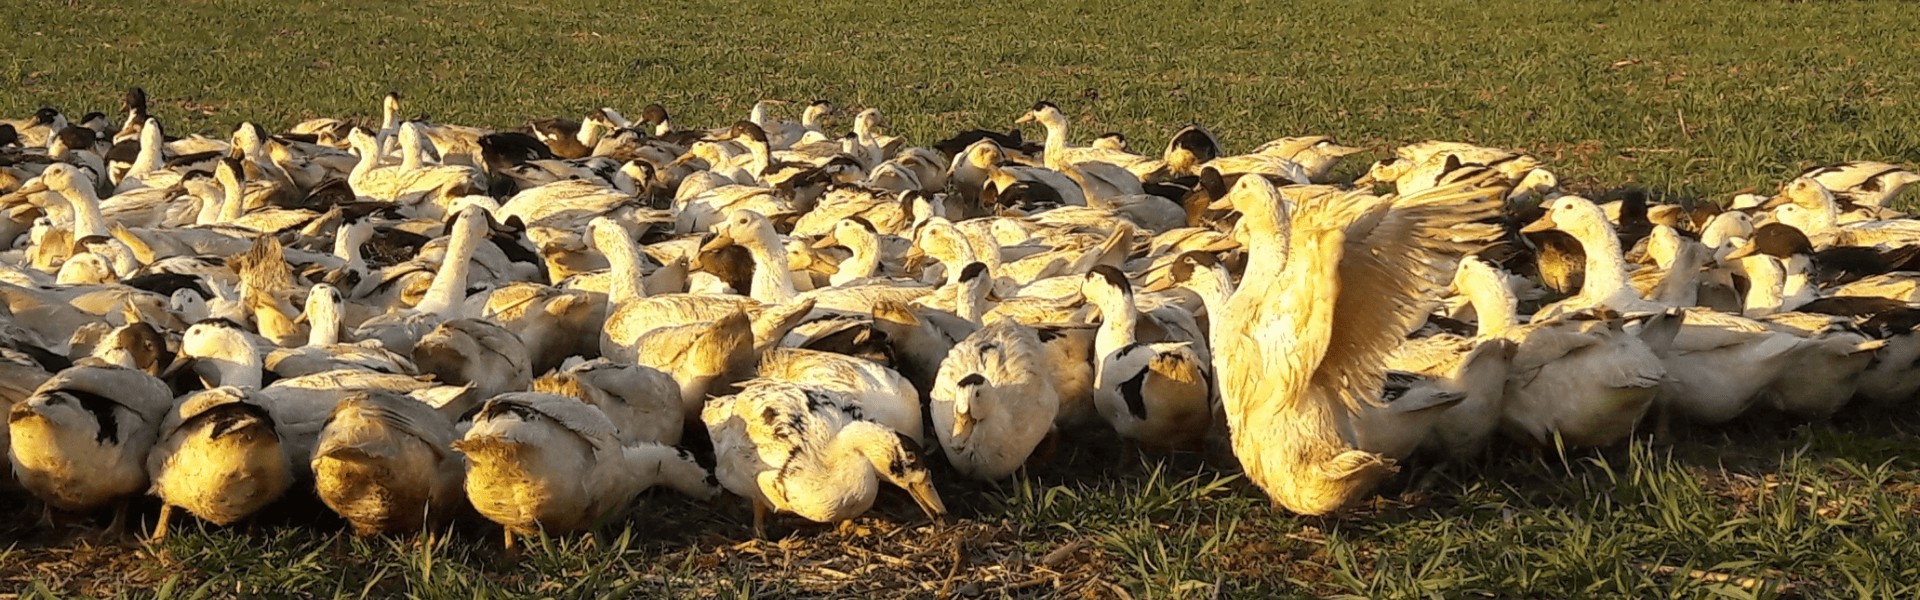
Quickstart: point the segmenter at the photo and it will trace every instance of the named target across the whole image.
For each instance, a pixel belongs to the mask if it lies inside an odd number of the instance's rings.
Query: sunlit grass
[[[1379,148],[1430,138],[1466,140],[1536,152],[1579,188],[1640,185],[1667,193],[1723,198],[1744,187],[1770,189],[1799,167],[1845,159],[1920,160],[1920,77],[1909,67],[1920,59],[1920,43],[1898,34],[1920,21],[1906,3],[1632,2],[1401,0],[1361,8],[1314,2],[1061,2],[1041,7],[1003,0],[880,8],[858,3],[768,3],[739,0],[638,5],[600,0],[557,0],[535,4],[442,0],[397,4],[373,0],[188,0],[158,5],[38,0],[10,12],[0,44],[0,114],[25,115],[41,105],[110,112],[126,86],[144,85],[175,130],[223,133],[243,119],[280,127],[311,116],[375,115],[378,96],[391,88],[408,96],[407,110],[445,122],[503,127],[606,105],[632,114],[649,101],[667,105],[684,124],[717,125],[741,117],[757,98],[830,99],[843,106],[880,106],[905,136],[926,143],[964,127],[1005,127],[1034,100],[1053,99],[1071,116],[1077,142],[1107,130],[1123,132],[1149,153],[1185,122],[1202,121],[1238,150],[1284,135],[1323,133]]]
[[[163,3],[27,0],[0,20],[0,116],[21,117],[42,105],[112,112],[126,87],[144,86],[173,133],[221,134],[245,119],[276,128],[313,116],[375,117],[380,93],[402,91],[409,111],[443,122],[503,127],[608,105],[635,117],[645,103],[664,103],[682,124],[717,125],[740,117],[760,97],[883,108],[903,135],[924,144],[966,127],[1006,128],[1034,100],[1053,99],[1069,114],[1076,143],[1116,130],[1150,153],[1184,123],[1204,122],[1234,151],[1280,136],[1321,133],[1378,149],[1434,137],[1530,150],[1580,190],[1638,185],[1668,194],[1722,199],[1743,188],[1770,190],[1798,168],[1845,159],[1920,162],[1920,44],[1909,34],[1920,21],[1911,3],[1629,2],[1406,0],[1350,6],[1320,2],[944,2],[885,9],[860,3],[773,3],[727,0],[693,3],[314,0],[302,2],[185,0]],[[1037,556],[1078,539],[1114,567],[1104,576],[1137,598],[1436,597],[1563,598],[1914,597],[1920,589],[1920,488],[1912,416],[1844,416],[1832,424],[1709,431],[1671,445],[1558,456],[1509,451],[1479,470],[1411,468],[1374,503],[1339,518],[1302,518],[1278,511],[1235,473],[1150,457],[1090,476],[1069,465],[1041,470],[999,490],[942,480],[960,519],[1003,526]],[[594,536],[530,538],[518,559],[502,556],[496,531],[465,527],[426,538],[358,540],[340,530],[303,526],[212,528],[189,522],[132,568],[152,569],[152,587],[106,591],[9,568],[30,561],[35,549],[0,550],[0,591],[32,598],[111,593],[158,598],[275,597],[816,597],[779,573],[755,572],[715,557],[746,538],[739,514],[680,501],[648,510],[698,515],[664,525],[645,511]],[[1742,578],[1732,583],[1687,575],[1692,571]],[[801,543],[823,534],[803,529],[785,533]]]

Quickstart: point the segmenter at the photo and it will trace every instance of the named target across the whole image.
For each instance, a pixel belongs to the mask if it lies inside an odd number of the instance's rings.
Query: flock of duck
[[[1043,142],[1012,130],[969,130],[925,148],[890,135],[880,110],[859,111],[844,136],[827,132],[828,102],[806,105],[799,122],[775,119],[771,100],[723,129],[683,128],[656,104],[632,122],[611,108],[505,131],[401,119],[399,95],[388,94],[379,124],[313,119],[277,135],[244,123],[227,139],[169,136],[135,88],[119,121],[97,112],[72,121],[52,108],[0,126],[0,294],[0,381],[11,482],[53,511],[115,514],[110,531],[124,531],[129,500],[151,494],[164,506],[151,536],[160,539],[179,510],[221,526],[246,518],[298,488],[310,490],[362,534],[416,531],[474,511],[515,535],[588,529],[658,484],[701,499],[728,492],[750,500],[757,532],[771,511],[832,523],[867,512],[884,482],[904,489],[934,519],[946,513],[927,459],[940,454],[953,477],[1003,481],[1054,444],[1092,439],[1101,427],[1150,452],[1229,447],[1251,480],[1289,510],[1319,515],[1356,503],[1415,454],[1478,461],[1496,434],[1539,445],[1602,446],[1678,419],[1712,425],[1757,409],[1820,420],[1851,402],[1907,403],[1920,387],[1920,223],[1887,207],[1920,174],[1880,162],[1847,162],[1805,171],[1771,196],[1741,195],[1728,206],[1651,204],[1637,192],[1605,204],[1560,192],[1556,176],[1527,154],[1438,140],[1400,147],[1351,185],[1327,183],[1335,164],[1358,151],[1323,136],[1281,138],[1231,156],[1204,127],[1187,126],[1156,157],[1133,152],[1118,134],[1070,146],[1066,115],[1042,101],[1016,120],[1045,127]]]

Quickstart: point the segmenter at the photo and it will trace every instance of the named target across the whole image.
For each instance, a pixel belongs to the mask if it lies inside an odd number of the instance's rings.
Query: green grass
[[[1074,142],[1120,130],[1150,153],[1185,122],[1205,122],[1234,151],[1280,136],[1320,132],[1379,149],[1434,137],[1530,150],[1580,190],[1638,185],[1669,194],[1721,199],[1741,188],[1772,189],[1798,168],[1842,159],[1920,160],[1920,43],[1908,34],[1920,21],[1911,3],[1397,1],[1357,7],[1321,2],[1059,2],[934,2],[888,11],[848,3],[554,1],[537,4],[472,0],[137,3],[27,0],[0,23],[0,115],[18,118],[45,104],[69,111],[112,110],[125,87],[143,85],[172,131],[220,134],[248,119],[278,128],[312,116],[375,116],[380,93],[405,93],[408,110],[443,122],[508,127],[527,119],[662,102],[685,124],[714,126],[741,117],[756,98],[831,99],[843,107],[882,107],[902,134],[924,144],[964,127],[1007,127],[1034,100],[1053,99],[1072,117]],[[1274,510],[1243,480],[1189,458],[1070,459],[998,491],[948,478],[939,482],[958,519],[945,527],[915,525],[913,503],[892,492],[853,530],[781,525],[781,540],[750,544],[742,509],[650,495],[633,517],[596,537],[540,539],[516,559],[501,556],[495,532],[469,524],[425,540],[350,540],[336,523],[282,517],[251,533],[184,523],[162,548],[39,544],[32,510],[0,490],[0,591],[27,598],[114,595],[133,597],[933,597],[939,589],[889,587],[914,580],[992,596],[1145,597],[1585,598],[1914,597],[1920,565],[1920,475],[1912,458],[1917,420],[1906,415],[1848,414],[1832,423],[1796,427],[1752,424],[1698,432],[1676,444],[1556,457],[1508,451],[1478,471],[1411,469],[1373,503],[1339,519],[1302,518]],[[1006,573],[1046,575],[1034,563],[1075,540],[1089,546],[1048,567],[1060,581],[1010,590]],[[1792,587],[1748,589],[1684,575],[1693,569]]]
[[[1892,598],[1920,592],[1920,468],[1911,457],[1920,423],[1910,416],[1854,411],[1833,423],[1792,427],[1756,422],[1686,432],[1672,445],[1635,444],[1565,457],[1513,447],[1481,469],[1442,471],[1416,464],[1378,498],[1337,518],[1300,517],[1274,508],[1236,473],[1210,468],[1195,457],[1114,456],[1086,447],[997,490],[942,472],[941,489],[956,518],[945,526],[925,523],[903,493],[884,493],[875,513],[844,528],[780,520],[768,541],[751,540],[745,507],[726,501],[711,505],[661,493],[648,494],[631,514],[599,534],[526,539],[519,557],[504,555],[491,527],[465,523],[427,537],[353,539],[338,522],[299,516],[300,506],[265,517],[256,530],[209,527],[188,518],[162,546],[19,548],[0,564],[0,590],[38,597],[126,597],[467,598],[557,597],[930,598],[938,588],[974,583],[981,597],[1046,597],[1052,585],[1007,590],[1017,580],[1058,577],[1071,597],[1117,597],[1118,588],[1137,598]],[[1735,578],[1727,582],[1683,575],[1694,571]]]
[[[1278,136],[1323,133],[1379,148],[1430,138],[1465,140],[1535,152],[1580,188],[1640,185],[1667,193],[1721,198],[1747,186],[1769,190],[1802,166],[1847,159],[1920,160],[1919,44],[1906,35],[1920,20],[1904,2],[1563,2],[1400,0],[1363,8],[1318,2],[1062,2],[1041,11],[1011,0],[921,3],[902,10],[868,9],[863,3],[673,2],[432,0],[397,5],[377,0],[184,0],[146,9],[137,3],[31,0],[0,26],[0,115],[24,115],[44,104],[75,112],[113,109],[126,86],[143,85],[174,130],[222,133],[244,119],[278,127],[312,116],[377,115],[379,94],[392,88],[408,96],[407,110],[449,123],[512,126],[530,117],[575,116],[602,105],[632,113],[648,102],[661,102],[688,124],[718,125],[742,117],[755,99],[830,99],[844,106],[880,106],[903,134],[925,143],[963,127],[1006,127],[1036,99],[1054,99],[1072,119],[1075,142],[1108,130],[1123,132],[1150,153],[1187,121],[1203,122],[1236,151]]]

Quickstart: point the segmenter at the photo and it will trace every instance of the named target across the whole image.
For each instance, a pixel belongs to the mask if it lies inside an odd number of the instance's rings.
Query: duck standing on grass
[[[1289,208],[1272,185],[1259,177],[1241,177],[1230,194],[1247,230],[1248,265],[1241,286],[1230,299],[1217,334],[1214,357],[1235,451],[1249,477],[1279,504],[1300,514],[1321,515],[1352,505],[1397,470],[1392,459],[1358,449],[1345,433],[1358,412],[1377,403],[1387,373],[1383,360],[1410,329],[1425,301],[1446,283],[1447,267],[1475,246],[1451,237],[1449,229],[1497,214],[1504,190],[1484,186],[1485,175],[1403,197],[1374,197],[1361,191]]]

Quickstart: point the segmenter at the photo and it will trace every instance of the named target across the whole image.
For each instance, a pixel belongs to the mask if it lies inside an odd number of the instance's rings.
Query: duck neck
[[[750,108],[749,121],[763,128],[767,127],[767,110],[765,104],[757,102]]]
[[[1689,242],[1683,241],[1663,266],[1665,270],[1652,294],[1655,301],[1673,306],[1692,306],[1697,303],[1698,278],[1705,265],[1711,260],[1705,247]]]
[[[350,181],[358,181],[376,169],[380,161],[381,154],[377,142],[362,147],[360,161],[356,163],[349,176]]]
[[[238,220],[245,212],[245,206],[244,185],[238,180],[223,181],[223,188],[225,192],[220,218],[225,223],[232,223]]]
[[[1628,287],[1625,263],[1618,238],[1609,224],[1601,223],[1593,227],[1583,229],[1576,237],[1580,242],[1585,253],[1585,276],[1581,296],[1587,298],[1609,298],[1623,292],[1632,293]]]
[[[1094,352],[1101,359],[1135,341],[1135,329],[1138,317],[1131,293],[1111,291],[1094,299],[1101,311],[1102,321],[1096,334]]]
[[[848,246],[852,253],[850,257],[843,261],[839,266],[839,271],[844,274],[843,279],[851,281],[873,277],[877,273],[880,258],[876,240],[866,239],[849,240]]]
[[[618,239],[609,240],[601,250],[608,260],[611,280],[609,284],[608,295],[609,306],[619,306],[644,298],[645,294],[642,279],[639,251],[630,238],[623,232],[619,232]]]
[[[333,253],[343,261],[347,268],[358,269],[365,269],[365,263],[361,247],[370,239],[372,224],[367,222],[361,221],[345,223],[338,228],[334,241]]]
[[[751,140],[746,143],[752,159],[750,165],[751,173],[748,174],[756,180],[764,182],[763,175],[771,163],[771,150],[767,144],[755,140]]]
[[[163,139],[160,127],[149,123],[142,131],[139,138],[140,143],[138,155],[126,174],[122,175],[122,180],[143,177],[159,169],[162,165],[162,153]]]
[[[463,216],[461,228],[457,230],[448,245],[443,262],[422,299],[414,308],[417,312],[439,314],[452,319],[458,316],[452,312],[464,301],[471,260],[480,241],[472,228],[467,225]]]
[[[330,303],[311,303],[306,312],[309,328],[308,346],[325,346],[340,343],[340,317],[338,313],[338,308]]]
[[[1465,290],[1468,301],[1473,307],[1478,320],[1477,337],[1485,337],[1499,336],[1518,324],[1517,299],[1504,281],[1476,281],[1468,285]]]
[[[74,222],[72,230],[73,240],[80,240],[90,236],[110,236],[110,231],[100,210],[98,196],[90,186],[74,186],[63,193],[70,205]]]
[[[765,240],[758,240],[747,247],[754,260],[755,268],[752,277],[750,296],[764,303],[784,303],[792,300],[799,294],[792,281],[790,264],[783,248],[775,249]]]
[[[203,187],[195,189],[190,187],[196,197],[201,198],[200,210],[196,218],[196,224],[204,226],[217,224],[224,210],[225,202],[225,192],[223,187]]]
[[[1803,255],[1792,255],[1784,261],[1785,280],[1783,284],[1781,310],[1794,310],[1819,298],[1819,290],[1810,280],[1810,259]]]
[[[200,361],[206,361],[217,372],[220,386],[232,386],[249,389],[259,389],[262,385],[262,360],[251,344],[235,335],[236,339],[223,345],[218,351],[206,356],[195,357]]]
[[[882,443],[880,435],[893,436],[889,431],[874,431],[881,428],[865,421],[855,421],[840,429],[833,437],[809,473],[802,475],[809,480],[805,486],[789,486],[785,489],[831,490],[830,496],[817,498],[803,498],[787,497],[788,503],[812,509],[809,518],[847,518],[864,512],[871,506],[879,491],[876,460],[872,458],[868,447]]]
[[[424,156],[423,149],[409,129],[402,129],[401,133],[402,137],[400,144],[402,155],[402,172],[412,172],[424,168]]]
[[[1228,301],[1232,293],[1230,279],[1204,285],[1190,285],[1186,286],[1200,298],[1208,319],[1209,340],[1217,338],[1214,332],[1225,324],[1223,315],[1226,314]]]
[[[1063,154],[1066,147],[1066,123],[1049,120],[1042,122],[1047,131],[1044,147],[1044,162],[1056,170],[1065,170],[1060,168],[1065,162]]]
[[[1782,293],[1784,282],[1783,268],[1775,257],[1761,254],[1740,259],[1750,281],[1750,286],[1744,301],[1744,315],[1751,318],[1769,315],[1779,311],[1783,300]]]
[[[990,289],[992,282],[991,277],[984,277],[972,282],[962,282],[956,290],[955,305],[956,315],[976,325],[983,325],[986,308],[986,292]]]
[[[1244,242],[1248,259],[1242,277],[1242,289],[1248,288],[1250,282],[1269,282],[1280,281],[1279,277],[1284,276],[1290,251],[1289,247],[1291,232],[1285,228],[1284,223],[1276,235],[1262,235],[1249,227]],[[1243,218],[1240,227],[1247,227],[1248,223]],[[1229,302],[1235,296],[1229,295]],[[1238,294],[1240,290],[1235,290],[1234,294]],[[1271,230],[1271,227],[1261,229]]]

